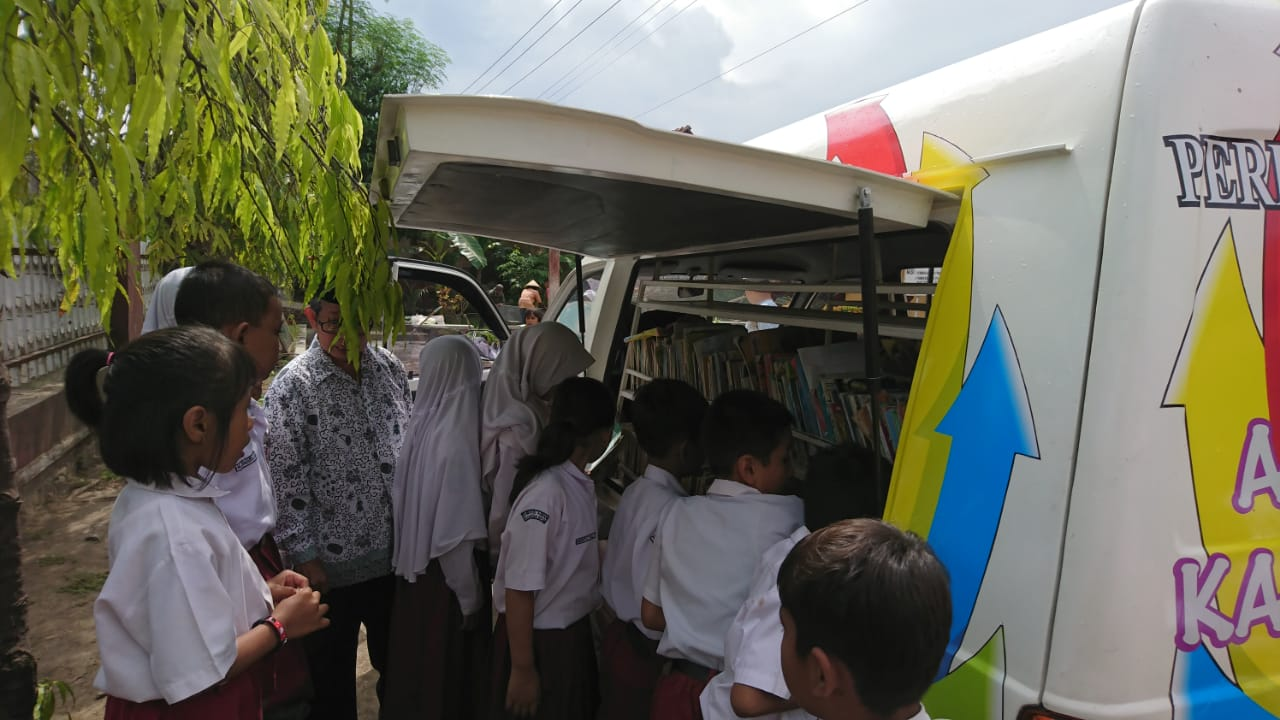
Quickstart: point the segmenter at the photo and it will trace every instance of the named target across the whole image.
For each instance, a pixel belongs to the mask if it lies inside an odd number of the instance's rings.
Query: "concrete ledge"
[[[14,388],[7,409],[11,448],[17,471],[16,481],[20,489],[27,486],[90,438],[92,433],[70,413],[63,391],[62,373],[54,373],[20,388]]]

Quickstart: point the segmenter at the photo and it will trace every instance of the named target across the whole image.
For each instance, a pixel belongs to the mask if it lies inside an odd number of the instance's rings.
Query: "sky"
[[[643,124],[669,130],[687,124],[697,134],[738,143],[918,75],[1116,5],[1120,0],[558,0],[370,0],[372,7],[382,13],[412,20],[421,33],[448,53],[447,80],[438,92],[505,95],[535,98],[635,119]]]

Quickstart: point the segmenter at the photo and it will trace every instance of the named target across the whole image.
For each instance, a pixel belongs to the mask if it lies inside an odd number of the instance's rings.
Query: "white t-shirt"
[[[502,537],[502,549],[493,587],[494,606],[499,613],[506,612],[505,593],[507,588],[535,592],[533,627],[539,629],[563,629],[584,617],[598,607],[600,600],[600,562],[597,538],[597,506],[594,483],[570,461],[538,474],[513,503]]]
[[[277,510],[270,472],[265,453],[265,440],[268,422],[265,412],[258,402],[250,402],[248,409],[253,421],[248,444],[232,472],[214,475],[212,482],[213,487],[225,494],[215,498],[214,502],[222,511],[229,525],[244,547],[251,548],[267,533],[275,527]]]
[[[731,702],[731,690],[734,683],[750,686],[786,700],[790,695],[782,673],[780,653],[783,631],[780,615],[781,606],[777,586],[777,576],[782,562],[799,541],[809,534],[809,530],[802,525],[788,537],[774,545],[764,553],[751,584],[749,594],[733,620],[725,639],[724,671],[714,677],[703,691],[700,698],[703,717],[707,720],[737,720]],[[795,710],[762,716],[770,720],[810,720],[815,717],[802,710]]]
[[[655,548],[642,596],[663,609],[667,625],[658,648],[659,655],[681,658],[718,670],[723,669],[724,640],[733,618],[746,597],[759,560],[767,549],[790,535],[803,521],[802,501],[794,496],[763,494],[744,484],[718,478],[712,483],[705,496],[682,498],[671,503],[655,538]]]
[[[624,492],[615,513],[605,554],[602,578],[602,595],[618,619],[635,625],[643,633],[656,641],[662,634],[644,627],[640,619],[640,605],[645,581],[652,558],[658,525],[671,502],[687,494],[674,475],[650,463],[645,470]]]
[[[184,483],[198,481],[175,479],[173,489],[155,489],[130,481],[120,493],[113,508],[108,535],[109,575],[93,607],[101,667],[93,685],[107,694],[137,703],[160,699],[173,704],[222,682],[236,657],[236,637],[248,631],[253,622],[270,614],[272,607],[270,590],[213,500],[224,493],[211,486],[196,490]]]

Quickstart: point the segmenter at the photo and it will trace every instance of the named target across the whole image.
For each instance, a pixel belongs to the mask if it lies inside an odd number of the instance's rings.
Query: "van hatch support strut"
[[[871,434],[871,449],[875,458],[872,464],[873,479],[879,498],[887,498],[887,489],[881,476],[881,407],[880,394],[882,382],[878,320],[879,303],[877,295],[880,263],[878,243],[874,231],[874,215],[870,188],[862,187],[858,195],[858,233],[860,257],[860,271],[862,291],[862,324],[867,384],[871,402],[871,415],[874,430]]]

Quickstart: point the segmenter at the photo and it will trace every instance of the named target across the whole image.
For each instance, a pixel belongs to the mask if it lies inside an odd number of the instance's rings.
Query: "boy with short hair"
[[[282,305],[276,289],[269,280],[241,266],[216,259],[183,270],[182,275],[169,274],[164,281],[177,276],[180,280],[168,313],[177,323],[209,326],[245,348],[253,359],[257,376],[253,396],[261,396],[261,384],[276,366],[281,354]],[[226,492],[214,501],[266,580],[286,569],[273,535],[278,518],[275,493],[265,450],[267,423],[264,407],[256,400],[248,405],[253,422],[248,443],[233,472],[214,475],[210,484]],[[265,718],[295,718],[307,710],[305,699],[310,694],[305,658],[300,646],[289,645],[274,657],[272,684],[264,689]],[[154,330],[166,326],[164,289],[159,287],[153,300],[157,321]]]
[[[847,518],[880,517],[884,504],[877,489],[874,474],[877,456],[867,448],[846,444],[821,451],[810,458],[801,494],[804,503],[805,525],[766,551],[754,576],[748,596],[735,617],[725,640],[725,669],[714,678],[701,695],[702,716],[708,720],[735,720],[740,717],[768,718],[772,720],[810,720],[813,716],[802,710],[791,700],[782,673],[780,658],[780,646],[783,633],[777,584],[778,571],[787,554],[813,529],[820,529]]]
[[[605,554],[602,576],[602,595],[617,618],[605,629],[601,649],[603,673],[601,718],[609,720],[648,719],[653,692],[664,661],[656,653],[661,633],[643,627],[641,619],[641,595],[652,558],[658,524],[670,503],[688,494],[678,478],[696,473],[702,466],[702,453],[699,441],[700,427],[709,404],[695,388],[678,380],[656,379],[639,388],[630,406],[630,417],[637,441],[649,460],[644,473],[626,488],[615,512]]]
[[[827,720],[929,720],[920,700],[936,676],[948,641],[951,613],[948,575],[925,540],[874,519],[840,521],[801,540],[784,561],[777,577],[784,631],[781,647],[782,670],[792,698],[802,709]]]
[[[763,551],[789,536],[802,522],[802,506],[798,497],[784,495],[791,483],[790,450],[792,419],[785,407],[757,391],[737,390],[720,395],[710,406],[702,430],[703,446],[712,471],[717,477],[704,496],[674,500],[660,525],[643,595],[641,614],[646,627],[663,631],[658,653],[671,659],[671,671],[659,680],[653,697],[652,717],[675,720],[702,717],[698,697],[711,677],[723,667],[724,638],[734,616],[747,594],[752,577]]]

